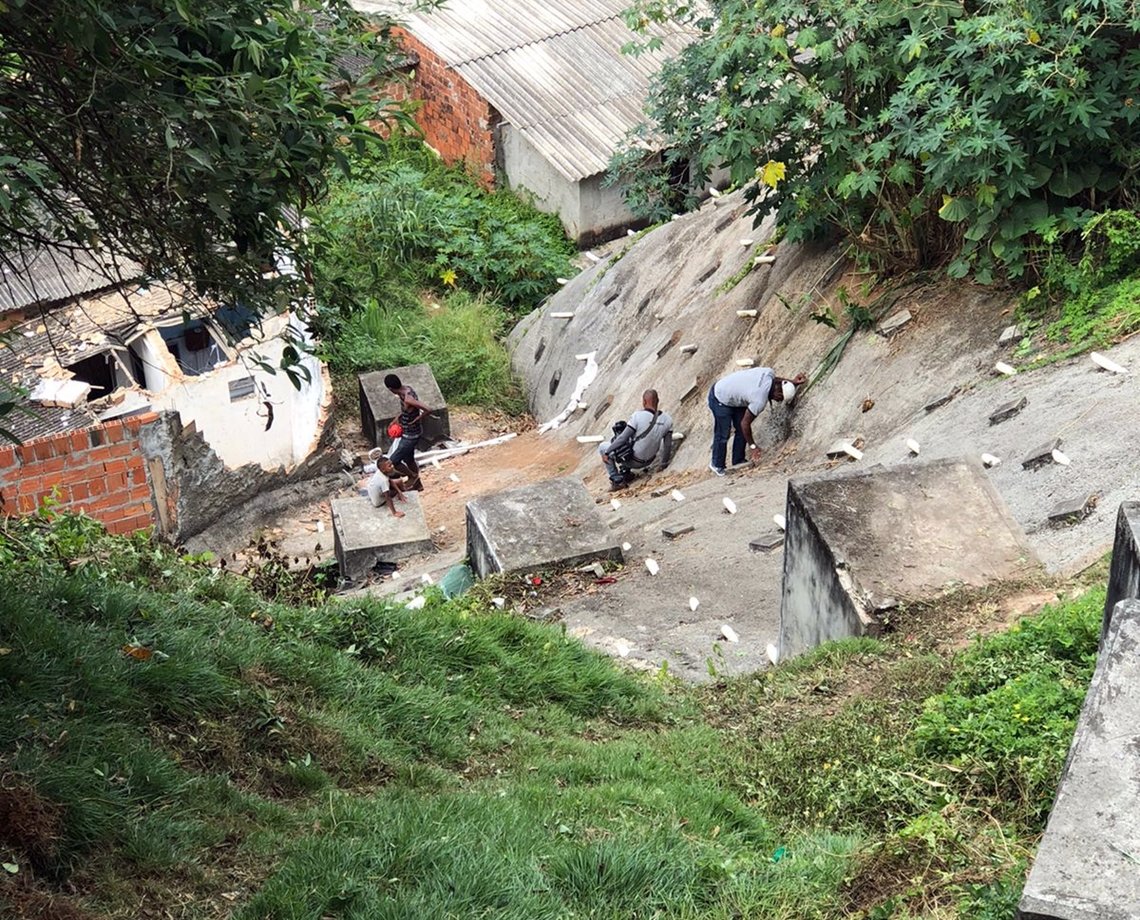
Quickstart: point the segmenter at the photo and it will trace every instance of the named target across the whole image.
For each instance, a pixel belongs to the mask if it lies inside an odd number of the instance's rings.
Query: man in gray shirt
[[[790,379],[778,378],[770,368],[750,368],[729,374],[716,382],[709,391],[708,403],[714,418],[714,432],[712,444],[710,468],[717,476],[724,476],[727,447],[730,433],[733,435],[732,462],[734,466],[743,463],[746,459],[745,444],[751,448],[753,460],[760,460],[760,450],[755,445],[751,432],[752,424],[770,401],[789,401],[795,396],[796,388],[806,382],[806,375],[801,373]]]
[[[625,427],[613,440],[599,445],[599,452],[611,483],[610,491],[617,491],[627,484],[624,474],[618,467],[617,459],[629,454],[628,459],[622,461],[622,465],[632,469],[645,469],[656,461],[658,470],[664,470],[670,462],[672,451],[672,420],[669,414],[660,410],[658,392],[652,388],[643,393],[643,406],[630,417]]]

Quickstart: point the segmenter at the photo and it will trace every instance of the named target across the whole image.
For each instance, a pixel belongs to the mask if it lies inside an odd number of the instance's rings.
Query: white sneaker
[[[720,477],[724,477],[726,474],[724,469],[716,467],[710,460],[709,468],[716,476]]]

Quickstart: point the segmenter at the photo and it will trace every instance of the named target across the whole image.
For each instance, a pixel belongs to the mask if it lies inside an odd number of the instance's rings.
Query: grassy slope
[[[9,524],[0,549],[6,581],[0,612],[0,861],[18,869],[0,881],[0,899],[25,916],[308,918],[458,917],[872,917],[1005,917],[1052,794],[1095,651],[1099,599],[1092,593],[951,660],[922,643],[842,642],[762,677],[696,690],[626,674],[559,631],[484,609],[476,598],[409,611],[371,600],[296,608],[266,601],[242,582],[138,541],[106,540],[81,521],[63,520],[53,526]]]

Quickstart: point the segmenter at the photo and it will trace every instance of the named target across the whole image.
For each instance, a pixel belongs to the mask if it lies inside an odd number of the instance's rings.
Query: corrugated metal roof
[[[639,38],[626,27],[620,15],[630,0],[575,0],[558,4],[536,0],[453,0],[446,8],[429,13],[416,13],[406,16],[406,28],[454,68],[563,175],[574,181],[606,171],[611,156],[627,133],[641,122],[650,79],[667,59],[698,37],[695,31],[678,27],[653,31],[662,41],[662,49],[635,56],[620,53],[624,44]],[[392,6],[384,0],[357,0],[355,6],[363,11],[391,13]]]
[[[58,302],[112,287],[122,281],[139,277],[142,273],[138,265],[127,260],[121,260],[117,266],[103,263],[94,255],[83,251],[69,252],[57,249],[42,249],[32,253],[17,252],[0,261],[0,313]]]

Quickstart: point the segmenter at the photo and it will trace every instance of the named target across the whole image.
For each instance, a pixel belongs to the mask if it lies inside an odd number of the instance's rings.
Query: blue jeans
[[[714,429],[711,453],[712,466],[723,471],[726,465],[725,461],[729,436],[733,434],[732,453],[732,464],[736,465],[745,462],[747,441],[740,428],[745,412],[745,407],[731,407],[723,404],[714,396],[714,388],[709,388],[708,403],[714,419]]]

